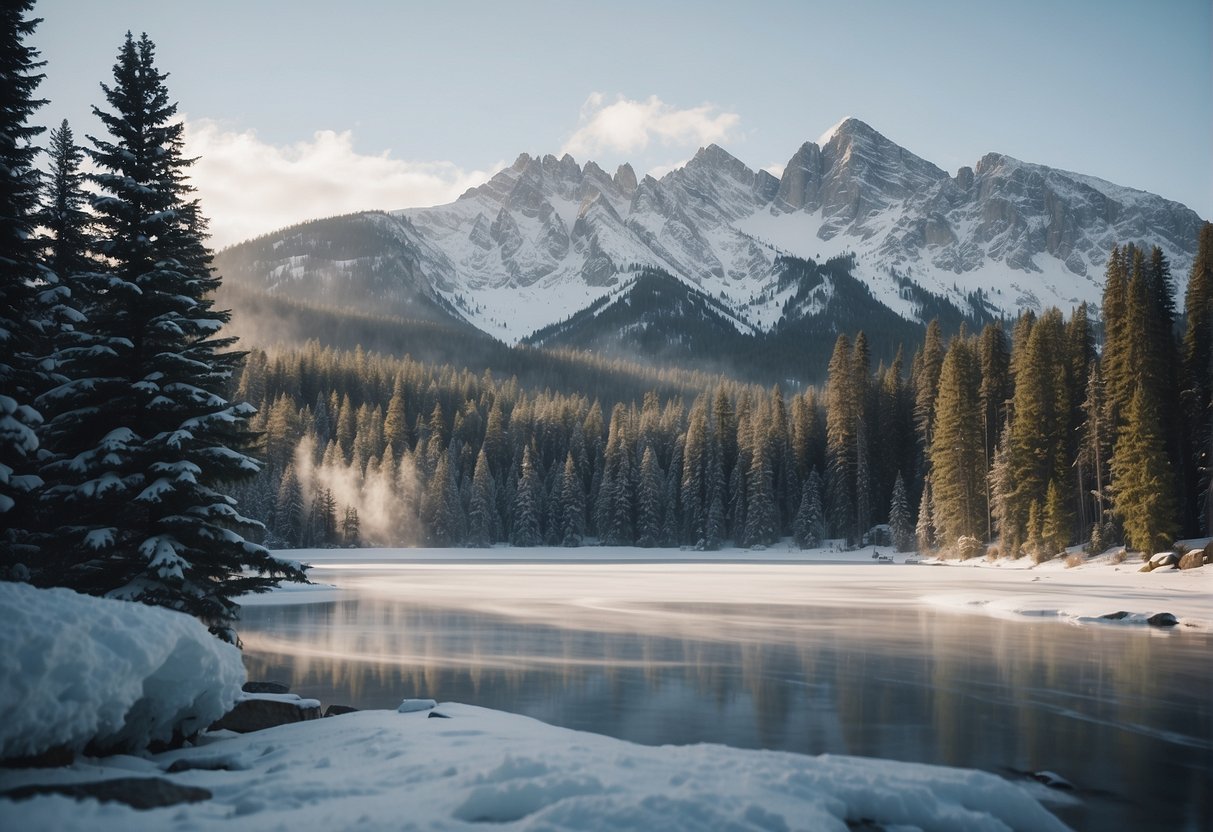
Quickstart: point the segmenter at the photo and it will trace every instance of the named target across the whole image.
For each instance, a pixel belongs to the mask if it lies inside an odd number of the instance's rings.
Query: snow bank
[[[438,709],[450,719],[429,719],[427,713],[361,712],[219,740],[153,758],[159,769],[146,772],[212,791],[211,801],[146,811],[53,796],[15,802],[0,800],[0,826],[30,830],[157,830],[166,828],[330,830],[335,829],[484,829],[487,822],[515,830],[772,830],[805,829],[847,832],[849,823],[963,832],[1026,830],[1045,832],[1066,829],[1024,787],[983,772],[871,759],[743,750],[713,745],[650,747],[552,726],[524,717],[449,702]],[[58,772],[0,772],[0,789],[41,778],[81,781],[107,776],[107,772],[81,764]],[[162,772],[179,760],[175,775]]]
[[[29,756],[63,745],[79,751],[93,738],[104,748],[139,749],[151,742],[169,740],[176,729],[187,735],[200,731],[231,708],[246,677],[239,649],[216,640],[198,620],[184,614],[135,603],[89,597],[64,589],[39,590],[26,584],[0,583],[0,620],[3,624],[0,660],[0,757]]]

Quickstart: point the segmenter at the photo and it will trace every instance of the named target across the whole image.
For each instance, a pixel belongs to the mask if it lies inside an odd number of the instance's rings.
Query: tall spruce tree
[[[899,471],[894,482],[889,512],[888,521],[895,549],[899,552],[906,552],[913,550],[915,533],[908,507],[908,498],[903,477]]]
[[[942,365],[938,388],[930,452],[933,507],[933,519],[940,544],[948,547],[955,546],[960,537],[983,537],[986,527],[985,453],[979,398],[978,359],[972,346],[966,339],[958,338],[951,343]]]
[[[221,489],[257,473],[261,465],[246,453],[251,406],[224,398],[243,357],[230,349],[234,339],[218,336],[229,315],[212,308],[211,296],[219,284],[203,241],[204,224],[185,178],[191,161],[182,155],[182,127],[154,59],[154,45],[145,35],[137,41],[128,34],[114,68],[114,86],[102,85],[111,110],[93,109],[110,136],[92,139],[99,244],[107,268],[95,278],[89,326],[100,347],[75,358],[62,370],[70,380],[55,391],[59,415],[47,426],[59,458],[47,473],[56,479],[44,492],[49,508],[60,521],[53,540],[54,581],[84,591],[165,606],[194,614],[222,638],[233,640],[238,595],[268,590],[284,579],[305,580],[304,573],[243,538],[237,530],[257,528]]]
[[[40,269],[34,232],[40,177],[33,163],[39,148],[33,142],[43,129],[27,123],[42,102],[33,95],[43,77],[37,51],[26,43],[41,20],[28,17],[33,5],[32,0],[13,0],[0,8],[0,519],[0,579],[25,578],[36,554],[28,537],[34,526],[33,492],[42,484],[35,471],[35,455],[42,418],[33,401],[49,385],[40,375],[36,352],[44,321],[36,299],[41,285],[54,278]]]
[[[568,451],[566,458],[561,484],[561,545],[567,547],[576,547],[580,545],[585,535],[585,496],[580,475],[577,470],[572,451]]]
[[[1192,451],[1192,473],[1190,490],[1195,496],[1194,502],[1200,533],[1213,536],[1213,223],[1205,223],[1200,230],[1196,257],[1193,262],[1185,295],[1185,312],[1186,326],[1182,343],[1184,379],[1182,399]]]
[[[638,546],[650,548],[658,545],[661,539],[664,508],[664,480],[652,446],[647,446],[643,454],[640,471],[639,490],[636,501],[637,507],[636,533]]]
[[[1172,472],[1167,455],[1158,407],[1140,385],[1131,400],[1126,423],[1111,461],[1113,509],[1122,521],[1128,544],[1148,554],[1169,547],[1177,528]]]
[[[471,495],[468,512],[468,545],[476,547],[488,547],[493,543],[495,527],[494,516],[496,509],[495,487],[483,446],[475,461]]]
[[[814,467],[804,482],[801,499],[794,525],[794,539],[801,550],[819,547],[825,535],[825,528],[821,490],[821,479]]]
[[[527,547],[539,545],[542,541],[539,519],[541,482],[534,465],[530,445],[524,448],[520,477],[514,499],[510,542],[512,546]]]

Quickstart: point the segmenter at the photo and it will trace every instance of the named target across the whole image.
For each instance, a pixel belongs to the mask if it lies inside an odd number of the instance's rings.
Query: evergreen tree
[[[1166,453],[1157,406],[1140,386],[1131,400],[1126,423],[1111,461],[1111,488],[1114,510],[1122,522],[1128,544],[1148,554],[1169,546],[1177,530],[1175,500],[1170,466]]]
[[[348,506],[345,510],[341,527],[341,534],[343,544],[348,547],[357,547],[361,545],[361,536],[359,515],[356,507],[352,506]]]
[[[954,546],[960,537],[981,537],[986,526],[984,442],[978,397],[979,387],[977,360],[970,343],[959,338],[952,342],[943,363],[939,380],[930,450],[933,518],[938,542],[945,546]]]
[[[794,525],[794,539],[801,550],[819,547],[824,537],[824,521],[822,505],[820,477],[814,467],[803,485],[801,499]]]
[[[468,512],[468,545],[476,547],[489,547],[495,538],[495,526],[496,500],[494,483],[483,446],[476,459],[472,484],[472,490]]]
[[[1041,534],[1046,557],[1051,557],[1061,552],[1068,545],[1073,521],[1063,495],[1065,490],[1058,485],[1058,481],[1054,480],[1049,483],[1047,490]]]
[[[1182,399],[1192,451],[1190,490],[1195,495],[1194,506],[1199,530],[1206,535],[1213,535],[1213,223],[1204,223],[1199,233],[1197,255],[1193,262],[1185,295],[1185,312],[1186,326],[1182,343],[1184,380]]]
[[[442,547],[460,545],[464,536],[464,526],[458,489],[455,481],[449,454],[440,453],[435,470],[428,484],[422,506],[422,521],[428,533],[428,538],[432,545]]]
[[[561,545],[567,547],[579,547],[585,535],[585,497],[580,476],[577,471],[572,452],[568,451],[561,482],[561,500],[562,508]]]
[[[128,34],[114,69],[114,86],[102,86],[112,111],[93,109],[111,136],[93,140],[99,243],[107,268],[95,278],[88,326],[105,347],[67,362],[62,372],[71,380],[56,390],[58,414],[47,429],[57,460],[45,469],[54,480],[45,491],[49,509],[64,522],[55,533],[55,578],[79,590],[157,604],[195,614],[219,636],[231,640],[238,595],[268,590],[283,579],[305,580],[303,573],[241,537],[236,528],[257,529],[219,488],[257,474],[260,464],[244,452],[251,440],[246,426],[253,407],[225,400],[244,355],[227,350],[235,340],[217,335],[230,316],[211,307],[220,280],[210,272],[210,254],[203,244],[205,223],[184,179],[191,160],[182,157],[182,123],[173,121],[176,109],[154,64],[154,47],[146,35],[137,41]]]
[[[826,392],[827,422],[827,474],[830,493],[830,522],[832,534],[851,540],[857,539],[856,516],[853,512],[859,439],[858,420],[860,393],[854,374],[855,367],[850,342],[845,334],[839,334],[829,365]]]
[[[745,532],[742,545],[750,546],[771,544],[778,539],[779,525],[773,485],[773,475],[766,443],[757,440],[754,450],[747,479],[747,508]]]
[[[336,531],[337,527],[336,510],[336,502],[330,489],[326,488],[319,488],[314,496],[310,513],[309,525],[310,529],[308,545],[323,548],[330,547],[336,543]]]
[[[662,529],[664,481],[653,448],[650,446],[645,448],[641,463],[639,492],[637,496],[637,542],[640,547],[650,548],[656,546],[660,542]]]
[[[513,546],[526,547],[539,545],[542,541],[539,524],[539,498],[541,483],[532,461],[531,447],[527,446],[524,451],[519,482],[513,504],[513,518],[510,542]]]
[[[37,51],[25,43],[41,20],[27,17],[33,6],[32,0],[13,0],[0,9],[0,252],[0,496],[0,579],[25,578],[36,554],[27,537],[35,525],[32,493],[42,484],[35,471],[35,459],[42,416],[34,406],[35,397],[50,385],[40,376],[35,347],[43,325],[36,297],[40,286],[55,277],[40,270],[34,230],[40,175],[32,162],[39,149],[32,142],[43,130],[27,122],[43,101],[32,97],[43,77]]]
[[[277,493],[274,513],[275,523],[273,529],[274,535],[288,547],[301,546],[305,515],[305,509],[303,493],[294,463],[288,465],[281,479]]]
[[[627,423],[629,415],[620,403],[613,410],[603,464],[604,472],[598,501],[597,522],[599,533],[604,543],[611,545],[631,545],[634,541],[634,503],[632,447]]]
[[[1094,360],[1090,365],[1082,408],[1083,421],[1080,430],[1080,448],[1076,463],[1080,486],[1084,493],[1084,502],[1093,502],[1088,523],[1092,529],[1092,540],[1110,538],[1110,531],[1107,527],[1108,516],[1106,487],[1108,480],[1108,430],[1104,421],[1106,410],[1100,364]]]
[[[935,542],[935,529],[932,517],[931,494],[931,483],[929,479],[924,483],[915,530],[916,539],[920,551],[925,552],[934,548]]]
[[[91,229],[92,221],[86,209],[87,195],[84,189],[85,176],[81,168],[84,157],[84,150],[76,145],[73,133],[66,119],[59,126],[49,132],[47,149],[50,163],[50,173],[46,183],[43,208],[39,217],[40,223],[47,229],[50,238],[46,247],[46,266],[62,280],[67,280],[73,275],[92,270],[98,265],[90,255],[93,248]]]
[[[907,503],[908,499],[902,474],[898,472],[894,484],[890,506],[888,521],[895,548],[899,552],[911,551],[914,546],[915,531],[911,521]]]

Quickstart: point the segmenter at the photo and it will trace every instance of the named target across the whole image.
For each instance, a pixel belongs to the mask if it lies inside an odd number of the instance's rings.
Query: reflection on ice
[[[1075,784],[1080,803],[1058,813],[1079,829],[1199,828],[1210,813],[1208,794],[1193,784],[1207,780],[1211,752],[1207,633],[1188,632],[1159,640],[1119,627],[1064,627],[1052,622],[951,615],[907,602],[921,596],[921,585],[893,585],[893,573],[869,568],[858,573],[880,579],[858,585],[845,568],[827,577],[791,567],[634,565],[465,565],[324,570],[320,579],[342,586],[350,601],[246,608],[242,630],[251,677],[286,680],[308,695],[362,707],[394,707],[405,695],[466,702],[534,716],[549,722],[651,744],[717,742],[738,746],[883,757],[1000,771],[1056,771]]]

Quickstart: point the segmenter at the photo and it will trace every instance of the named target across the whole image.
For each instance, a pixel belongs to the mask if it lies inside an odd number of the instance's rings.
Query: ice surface
[[[925,605],[1000,617],[1048,617],[1083,625],[1134,625],[1160,611],[1175,614],[1183,628],[1213,631],[1213,569],[1140,571],[1141,561],[1118,562],[1114,550],[1069,569],[1062,558],[1034,566],[1029,558],[941,562],[915,553],[894,553],[890,547],[866,547],[850,551],[828,548],[801,551],[790,545],[777,545],[764,550],[726,549],[716,552],[607,546],[464,549],[393,548],[292,550],[278,554],[310,563],[312,579],[332,583],[334,571],[343,574],[338,588],[373,593],[396,593],[404,586],[423,587],[428,599],[480,603],[484,580],[494,582],[493,610],[512,615],[554,615],[573,627],[579,618],[590,623],[597,604],[680,602],[728,603],[735,598],[737,581],[745,581],[748,599],[761,603],[851,607],[882,604]],[[283,589],[243,600],[252,604],[323,602],[341,598],[333,590],[283,593]],[[1130,615],[1120,622],[1100,617],[1122,609]],[[452,568],[441,576],[428,574],[438,563]],[[698,629],[712,624],[698,619],[687,624]],[[594,598],[584,598],[585,586],[594,586]],[[893,563],[873,557],[877,553],[895,558]],[[468,580],[450,578],[462,569]]]
[[[0,646],[0,752],[2,757],[34,755],[61,745],[79,751],[94,737],[104,747],[139,749],[154,740],[169,740],[176,729],[187,735],[203,729],[231,708],[246,677],[239,650],[214,638],[198,620],[184,614],[134,603],[83,596],[66,589],[37,589],[26,584],[0,583],[0,618],[5,630]]]
[[[215,795],[211,801],[147,811],[57,797],[40,797],[18,803],[0,800],[0,827],[30,830],[157,830],[166,828],[331,830],[336,829],[474,829],[492,823],[519,830],[747,829],[751,830],[807,829],[841,832],[864,818],[881,828],[1047,832],[1066,829],[1026,789],[986,772],[880,760],[744,750],[712,745],[650,747],[551,726],[532,719],[449,702],[441,710],[451,719],[428,719],[428,714],[367,711],[220,739],[201,747],[166,753],[155,758],[164,770],[177,761],[226,760],[231,770],[190,770],[163,775],[180,784],[205,787]],[[99,779],[98,768],[78,764],[70,770],[0,773],[0,789],[31,781]]]

